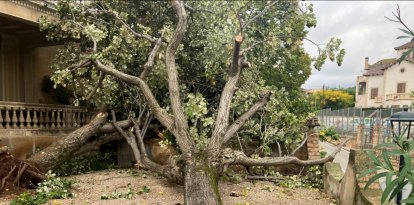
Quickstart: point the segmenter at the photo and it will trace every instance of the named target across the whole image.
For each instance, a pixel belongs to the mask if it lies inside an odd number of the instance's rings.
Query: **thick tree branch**
[[[75,156],[77,156],[94,151],[99,151],[100,146],[123,139],[123,137],[118,133],[111,133],[113,134],[109,134],[101,135],[92,141],[85,144],[74,153]]]
[[[239,79],[240,73],[240,55],[239,55],[241,43],[243,42],[243,37],[239,35],[235,37],[234,48],[232,62],[228,71],[228,79],[223,89],[221,96],[214,128],[210,141],[206,150],[208,152],[207,156],[211,156],[214,157],[214,153],[218,154],[219,149],[223,139],[222,139],[227,129],[229,122],[229,118],[231,101],[233,97],[236,85]]]
[[[181,101],[179,89],[178,74],[176,67],[175,54],[183,38],[186,31],[187,23],[187,15],[182,1],[175,0],[171,2],[174,9],[178,17],[178,22],[172,38],[166,49],[166,55],[165,61],[168,78],[168,85],[172,111],[174,115],[174,123],[178,133],[179,134],[175,135],[180,148],[183,153],[192,153],[195,147],[195,143],[189,134],[188,129],[187,119],[184,113],[183,108]]]
[[[136,125],[134,125],[134,131],[135,135],[138,140],[138,143],[139,149],[141,153],[142,166],[145,168],[155,172],[163,176],[176,183],[181,184],[184,182],[183,176],[180,170],[180,167],[177,166],[177,164],[170,164],[162,166],[154,162],[150,159],[149,159],[147,155],[147,151],[144,144],[142,132],[141,132],[139,127],[136,123]]]
[[[333,160],[335,156],[342,148],[351,138],[348,138],[343,142],[339,145],[337,147],[330,155],[324,158],[313,160],[301,160],[296,157],[291,156],[279,157],[267,157],[255,159],[248,157],[243,153],[239,151],[231,151],[227,148],[226,151],[227,161],[232,161],[229,159],[233,158],[232,164],[236,164],[248,166],[273,166],[291,164],[295,164],[304,166],[319,165]]]
[[[99,60],[95,60],[94,64],[95,64],[96,68],[101,71],[105,74],[110,75],[131,84],[139,86],[149,106],[152,113],[160,123],[164,125],[169,130],[174,133],[174,119],[169,115],[165,109],[161,108],[151,90],[148,85],[145,81],[138,77],[126,74],[120,71],[102,64]]]
[[[112,116],[112,120],[113,118],[112,124],[118,132],[119,133],[123,136],[126,141],[130,146],[133,152],[133,153],[139,167],[142,163],[141,158],[141,155],[138,149],[138,145],[136,140],[134,136],[127,133],[116,124],[115,125],[116,120],[115,113],[114,111],[111,112]]]
[[[163,33],[162,33],[160,38],[158,38],[154,47],[152,50],[146,63],[144,66],[144,71],[141,73],[140,78],[144,80],[145,80],[148,75],[150,72],[154,64],[155,57],[162,43],[162,41]]]
[[[255,104],[246,112],[242,115],[236,120],[234,121],[232,125],[230,125],[225,134],[223,140],[222,144],[226,143],[227,141],[231,139],[231,138],[245,123],[248,120],[258,111],[264,107],[270,99],[271,94],[270,92],[266,94],[265,94],[260,101]]]
[[[100,88],[105,77],[105,74],[102,72],[100,72],[99,75],[98,83],[96,84],[86,98],[85,98],[87,101],[91,99],[89,98],[93,98],[92,97],[96,92],[98,89],[99,88]]]

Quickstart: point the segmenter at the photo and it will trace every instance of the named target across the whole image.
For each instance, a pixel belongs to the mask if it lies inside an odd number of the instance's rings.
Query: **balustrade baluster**
[[[2,114],[3,107],[0,107],[0,129],[3,129],[3,124],[4,120]]]
[[[71,128],[73,124],[72,123],[72,110],[67,110],[67,127]]]
[[[31,125],[32,121],[30,113],[31,109],[32,108],[27,108],[26,111],[26,126],[27,128],[31,128],[32,127],[32,123]]]
[[[51,128],[55,128],[56,119],[55,118],[55,111],[57,110],[51,110]]]
[[[82,125],[83,127],[86,123],[85,116],[86,118],[85,111],[82,111]]]
[[[38,124],[37,113],[37,108],[34,108],[33,111],[33,126],[34,128],[38,128]],[[30,116],[29,114],[28,116]]]
[[[63,110],[62,111],[62,127],[66,128],[64,127],[66,127],[67,119],[67,114],[66,116],[67,110],[65,109]]]
[[[50,127],[50,123],[49,125],[50,121],[48,109],[45,109],[45,127],[49,128]]]
[[[20,107],[19,108],[19,123],[18,127],[20,128],[24,128],[25,126],[25,121],[23,113],[24,108]]]
[[[45,110],[40,108],[39,111],[39,127],[42,128],[45,126],[44,111]]]
[[[16,129],[18,127],[17,124],[18,120],[17,117],[16,108],[14,107],[12,107],[12,128]]]
[[[61,119],[60,116],[61,118],[60,114],[61,110],[57,110],[56,125],[59,129],[61,126]]]
[[[5,120],[6,123],[5,126],[6,129],[10,128],[10,123],[11,121],[9,113],[9,108],[7,107],[5,107],[5,113],[6,111]]]
[[[80,127],[81,125],[81,115],[80,110],[77,110],[77,127]]]

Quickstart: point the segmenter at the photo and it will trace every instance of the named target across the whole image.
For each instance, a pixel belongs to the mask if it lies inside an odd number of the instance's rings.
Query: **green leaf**
[[[398,29],[405,33],[409,35],[414,36],[414,33],[411,32],[405,29],[400,28]]]
[[[395,39],[409,38],[414,38],[411,36],[399,36]]]
[[[390,194],[391,192],[397,184],[398,183],[398,179],[394,179],[390,184],[386,184],[386,187],[384,191],[383,192],[381,199],[381,204],[383,204],[386,200]]]
[[[385,164],[385,166],[388,170],[392,171],[394,170],[391,162],[389,158],[388,152],[387,150],[383,150],[382,152],[382,156],[384,160]]]
[[[410,55],[410,53],[414,51],[414,48],[410,48],[408,51],[404,52],[400,58],[399,60],[398,58],[398,63],[400,63],[406,58],[407,58],[408,55]]]
[[[396,149],[397,145],[394,143],[384,143],[380,144],[374,147],[376,149],[380,149],[385,148],[390,149],[391,147],[395,147]]]
[[[410,198],[405,199],[400,202],[405,203],[407,204],[410,203],[410,204],[414,203],[414,197],[410,197]]]
[[[373,159],[374,164],[378,166],[383,167],[383,165],[374,154],[370,151],[368,151],[367,154],[371,159],[372,161]]]
[[[370,185],[377,180],[383,177],[387,176],[388,172],[383,172],[378,174],[377,174],[369,179],[366,184],[364,188],[365,189],[367,189],[369,186]]]
[[[366,176],[381,169],[381,167],[376,166],[376,167],[363,171],[362,173],[358,175],[358,178],[361,178]]]
[[[388,201],[392,200],[401,190],[402,192],[403,187],[410,181],[406,180],[408,181],[405,181],[401,183],[398,184],[398,185],[393,191],[390,196]]]

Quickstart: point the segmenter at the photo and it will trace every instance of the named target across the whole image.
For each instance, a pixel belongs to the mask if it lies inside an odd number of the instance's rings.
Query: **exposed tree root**
[[[43,172],[38,168],[34,165],[27,161],[16,159],[6,151],[0,153],[0,177],[1,181],[0,188],[0,194],[6,190],[15,190],[21,188],[32,188],[39,182],[45,178],[44,172]]]

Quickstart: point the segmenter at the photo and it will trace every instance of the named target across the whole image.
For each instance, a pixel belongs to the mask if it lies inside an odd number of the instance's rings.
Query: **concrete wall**
[[[0,33],[0,101],[24,102],[35,103],[54,103],[50,97],[41,91],[41,82],[44,76],[52,74],[51,73],[49,66],[55,56],[56,50],[60,46],[53,46],[36,48],[28,50],[22,50],[19,40],[13,37],[3,33]]]
[[[378,107],[383,104],[381,103],[377,103],[375,99],[371,99],[371,89],[374,88],[378,88],[378,97],[380,97],[384,95],[384,76],[380,75],[381,76],[369,76],[367,79],[367,91],[365,96],[366,100],[366,107]]]
[[[380,201],[382,193],[378,182],[373,183],[366,189],[364,189],[366,183],[371,176],[359,178],[358,175],[362,173],[366,170],[373,167],[373,164],[364,150],[351,149],[349,160],[345,173],[342,172],[339,164],[335,163],[326,163],[324,167],[324,191],[332,198],[336,199],[338,204],[343,205],[359,205],[376,204],[381,205]]]
[[[38,130],[36,131],[32,130],[0,130],[0,147],[5,146],[9,148],[11,154],[15,157],[19,159],[24,159],[36,152],[47,147],[60,138],[67,135],[71,131],[65,130]]]

